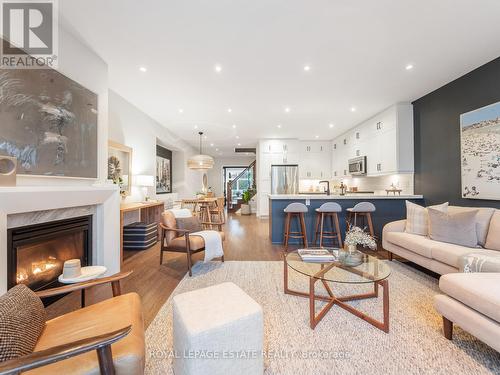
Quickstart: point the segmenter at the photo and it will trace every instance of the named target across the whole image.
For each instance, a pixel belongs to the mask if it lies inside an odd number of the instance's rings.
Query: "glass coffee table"
[[[310,304],[310,325],[313,330],[321,320],[332,307],[336,305],[387,333],[389,329],[389,283],[387,279],[391,272],[390,267],[383,261],[371,256],[363,254],[360,264],[353,266],[344,265],[341,261],[323,263],[303,262],[297,250],[284,254],[284,293],[309,298]],[[379,297],[379,286],[383,287],[383,321],[379,321],[358,310],[345,302]],[[330,283],[353,284],[373,284],[373,292],[362,294],[343,296],[335,296],[329,284]],[[288,286],[288,275],[289,269],[309,278],[309,293],[291,290]],[[318,281],[323,285],[328,295],[316,295],[315,286]],[[327,304],[316,314],[315,301],[323,301]],[[326,249],[332,252],[338,257],[338,249]]]

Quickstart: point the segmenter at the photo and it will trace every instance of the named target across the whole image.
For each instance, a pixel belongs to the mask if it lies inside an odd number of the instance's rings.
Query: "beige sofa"
[[[443,330],[445,337],[451,340],[454,323],[496,350],[500,352],[500,273],[459,273],[461,259],[464,255],[472,253],[479,255],[500,255],[500,210],[488,208],[480,208],[477,216],[476,229],[478,236],[478,242],[483,246],[487,245],[491,249],[465,247],[457,245],[435,241],[428,237],[405,233],[405,220],[398,221],[387,224],[383,230],[383,246],[390,254],[390,260],[393,253],[442,275],[439,281],[439,287],[444,294],[435,296],[434,304],[436,309],[443,317]],[[457,212],[473,208],[450,206],[448,212]]]
[[[491,250],[478,248],[473,248],[447,243],[432,240],[428,237],[414,234],[406,233],[405,228],[406,220],[401,220],[386,224],[383,229],[382,244],[384,249],[390,253],[389,258],[392,259],[392,254],[395,254],[439,274],[443,275],[449,273],[458,272],[461,257],[472,252],[479,254],[483,253],[486,255],[490,254]],[[449,206],[447,212],[452,213],[468,210],[479,210],[477,217],[476,228],[478,236],[478,241],[481,246],[485,245],[488,239],[488,234],[492,235],[500,236],[500,233],[489,233],[493,215],[500,219],[500,210],[496,210],[492,208],[480,208]]]

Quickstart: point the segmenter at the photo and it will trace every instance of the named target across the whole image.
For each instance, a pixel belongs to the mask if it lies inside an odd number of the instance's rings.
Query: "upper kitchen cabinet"
[[[399,103],[378,114],[338,137],[332,141],[332,178],[348,177],[347,167],[348,160],[360,156],[367,156],[367,176],[374,176],[401,173],[410,173],[414,172],[413,143],[413,106],[408,103]]]
[[[299,168],[299,174],[301,179],[327,179],[331,178],[331,142],[313,141],[300,141]]]
[[[299,141],[291,139],[271,139],[267,140],[263,140],[259,143],[261,153],[273,153],[277,154],[290,153],[299,153]]]

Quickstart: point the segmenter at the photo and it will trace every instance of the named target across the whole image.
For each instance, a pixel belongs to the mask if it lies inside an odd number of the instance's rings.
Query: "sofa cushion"
[[[431,239],[438,241],[456,244],[469,247],[473,247],[477,246],[476,222],[477,210],[461,212],[450,214],[446,213],[430,208],[428,209],[429,219],[429,235]]]
[[[190,246],[190,250],[194,250],[193,251],[202,249],[205,247],[205,243],[203,237],[193,234],[189,235]],[[185,250],[185,236],[175,238],[168,243],[168,247],[173,250]],[[225,236],[224,232],[219,232],[219,233],[223,242],[225,240]]]
[[[431,255],[432,259],[436,260],[458,269],[461,263],[461,257],[470,253],[479,253],[484,250],[476,248],[467,247],[455,244],[447,243],[446,242],[432,241],[433,243],[431,247]]]
[[[31,290],[23,284],[19,284],[10,289],[9,291],[0,297],[0,362],[30,354],[33,350],[45,325],[46,316],[43,304],[39,297]]]
[[[500,323],[500,273],[454,273],[441,276],[439,286],[444,293],[496,321]]]
[[[197,217],[191,216],[193,217],[180,218],[176,218],[177,226],[178,229],[189,230],[190,232],[194,232],[201,231],[202,229],[202,225],[199,218]]]
[[[431,248],[435,242],[427,237],[419,235],[402,232],[387,232],[385,235],[385,239],[389,242],[428,258],[431,258]]]
[[[493,214],[490,222],[487,236],[485,246],[487,249],[496,250],[500,251],[500,210],[495,210],[494,214]]]
[[[427,236],[429,231],[428,216],[427,208],[411,202],[406,200],[406,212],[407,217],[405,231],[408,233],[420,235]],[[448,207],[448,201],[439,205],[430,206],[429,208],[433,208],[441,211],[446,212]]]
[[[485,246],[486,241],[492,217],[495,211],[499,211],[492,208],[469,207],[453,206],[448,206],[448,213],[451,214],[462,212],[477,211],[476,220],[476,227],[477,241],[480,246]]]

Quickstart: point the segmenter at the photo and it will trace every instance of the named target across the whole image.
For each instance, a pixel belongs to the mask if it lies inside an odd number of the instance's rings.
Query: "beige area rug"
[[[446,340],[441,334],[441,318],[433,309],[433,295],[438,293],[437,280],[399,262],[390,262],[392,273],[390,277],[390,333],[386,334],[337,306],[333,308],[313,331],[309,326],[309,307],[307,299],[283,294],[283,262],[234,262],[197,263],[192,278],[185,276],[172,295],[228,281],[234,282],[259,303],[263,308],[265,324],[265,350],[269,351],[265,359],[265,374],[291,375],[296,374],[374,374],[500,374],[500,354],[456,326],[453,341]],[[171,296],[146,331],[147,353],[146,374],[172,374],[172,313]],[[377,299],[353,302],[354,306],[380,319],[382,315],[381,300]],[[368,291],[368,286],[341,286],[332,283],[336,295]],[[306,291],[308,283],[306,278],[291,271],[290,276],[291,286]],[[318,292],[322,285],[317,284]]]

